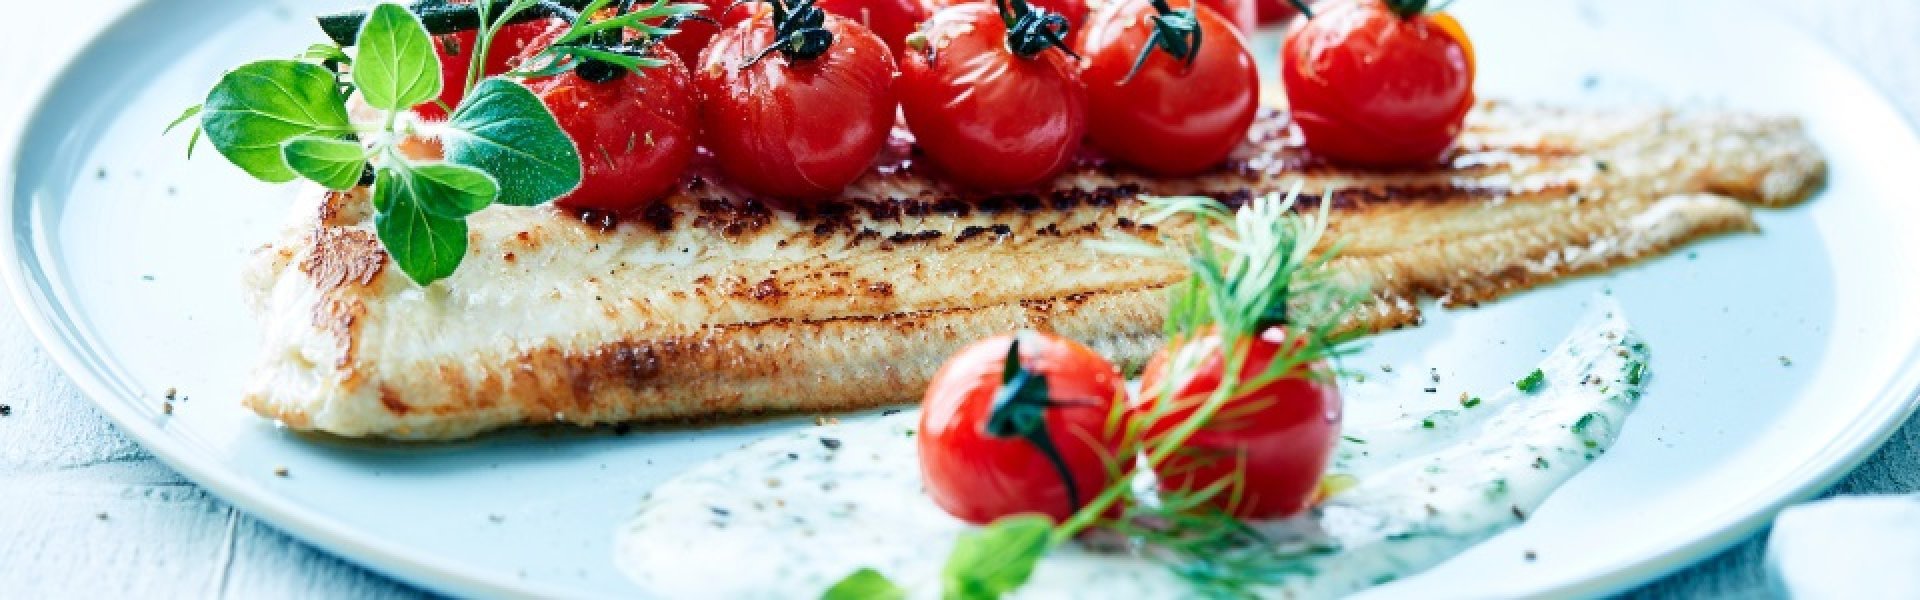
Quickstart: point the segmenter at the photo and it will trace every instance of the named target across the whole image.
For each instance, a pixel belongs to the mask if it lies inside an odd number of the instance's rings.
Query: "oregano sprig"
[[[538,205],[573,190],[582,177],[579,152],[544,104],[523,85],[502,77],[469,77],[467,93],[445,123],[419,123],[407,112],[415,105],[435,100],[442,92],[438,49],[418,16],[398,4],[382,3],[359,16],[352,54],[340,45],[314,44],[295,58],[255,61],[229,72],[216,83],[201,106],[187,109],[168,129],[192,119],[200,120],[188,152],[201,133],[229,161],[259,180],[278,183],[304,178],[336,191],[367,184],[362,175],[371,167],[375,232],[395,264],[413,281],[424,286],[452,275],[467,252],[467,216],[492,204]],[[482,8],[475,45],[465,50],[483,57],[495,33],[541,0],[514,0],[496,15]],[[402,153],[399,143],[415,135],[439,139],[444,160],[422,160]],[[380,116],[356,121],[347,110],[347,99],[355,93]]]

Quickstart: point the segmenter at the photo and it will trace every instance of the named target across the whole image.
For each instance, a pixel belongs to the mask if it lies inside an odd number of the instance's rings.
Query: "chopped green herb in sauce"
[[[1516,382],[1516,387],[1520,390],[1527,393],[1532,393],[1538,391],[1544,383],[1545,375],[1541,369],[1536,368],[1526,376],[1520,380]]]
[[[1470,397],[1462,401],[1461,404],[1464,408],[1473,408],[1482,403],[1482,399],[1476,396],[1477,397]]]
[[[1633,361],[1628,364],[1626,374],[1627,383],[1634,385],[1640,384],[1644,375],[1645,363],[1637,361]]]

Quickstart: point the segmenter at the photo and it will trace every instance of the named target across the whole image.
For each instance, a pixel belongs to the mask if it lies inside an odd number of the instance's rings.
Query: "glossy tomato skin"
[[[1240,32],[1244,35],[1250,34],[1260,23],[1258,6],[1256,0],[1200,0],[1200,4],[1211,8],[1230,23]],[[1176,8],[1181,8],[1184,3],[1170,3]]]
[[[1261,25],[1277,24],[1284,23],[1299,15],[1298,8],[1288,0],[1256,0],[1252,3],[1256,6],[1257,23]],[[1312,6],[1310,1],[1305,3]]]
[[[1047,49],[1027,59],[1007,49],[1006,26],[992,5],[977,2],[952,5],[935,13],[922,28],[928,41],[925,48],[912,50],[901,63],[900,102],[907,123],[925,157],[951,181],[982,190],[1013,190],[1031,187],[1054,176],[1072,160],[1087,128],[1086,92],[1071,58],[1057,49]]]
[[[1201,29],[1200,51],[1190,66],[1157,48],[1129,81],[1126,76],[1155,30],[1149,18],[1157,13],[1146,1],[1124,3],[1097,15],[1081,39],[1085,66],[1081,75],[1089,94],[1090,142],[1107,157],[1156,174],[1170,176],[1192,175],[1218,165],[1246,138],[1257,109],[1259,84],[1255,63],[1240,34],[1226,19],[1203,3],[1194,12]],[[1170,0],[1175,10],[1191,6],[1193,0]]]
[[[1029,6],[1044,9],[1052,13],[1060,14],[1068,19],[1069,26],[1068,41],[1072,41],[1085,25],[1090,12],[1087,0],[1028,0]],[[951,6],[963,4],[984,4],[990,7],[995,6],[995,0],[929,0],[931,8],[935,11]]]
[[[698,113],[690,76],[685,66],[670,52],[656,51],[655,56],[667,64],[636,73],[626,72],[607,82],[588,81],[575,72],[529,81],[528,86],[546,104],[563,130],[576,142],[584,175],[578,188],[555,200],[562,209],[620,212],[642,209],[674,189],[691,163],[698,141]]]
[[[906,51],[905,40],[931,13],[929,6],[922,0],[817,0],[816,6],[827,12],[861,23],[881,39],[897,59]]]
[[[469,30],[433,36],[434,48],[441,63],[442,91],[438,99],[449,107],[457,107],[464,96],[464,88],[477,36],[476,31]],[[512,70],[513,59],[521,54],[551,29],[564,27],[564,23],[556,18],[511,24],[502,27],[488,50],[484,71],[484,75],[496,75]],[[433,101],[414,106],[414,112],[422,118],[429,120],[444,120],[448,113]]]
[[[1371,166],[1432,165],[1455,141],[1473,104],[1474,61],[1472,47],[1456,21],[1446,13],[1430,13],[1402,19],[1379,0],[1340,0],[1316,5],[1316,16],[1290,32],[1282,51],[1283,76],[1290,107],[1311,151],[1336,161]]]
[[[666,39],[665,45],[688,66],[698,65],[701,53],[718,33],[745,20],[752,14],[759,3],[745,3],[735,6],[731,0],[680,0],[698,3],[706,7],[700,14],[716,22],[712,23],[695,20],[686,20],[681,23],[676,33]]]
[[[1012,335],[1002,335],[973,343],[952,356],[934,376],[925,395],[917,440],[924,484],[932,499],[952,516],[981,525],[1013,514],[1040,513],[1062,522],[1077,510],[1057,467],[1032,442],[1020,437],[994,437],[985,428],[999,390]],[[1050,334],[1023,331],[1019,335],[1022,367],[1047,378],[1049,397],[1058,404],[1046,410],[1044,419],[1049,437],[1072,476],[1080,505],[1084,505],[1113,482],[1103,456],[1119,459],[1133,455],[1121,449],[1121,428],[1107,428],[1114,411],[1126,412],[1124,378],[1107,360],[1082,344]]]
[[[1257,389],[1243,391],[1224,404],[1220,412],[1182,446],[1183,450],[1156,469],[1165,489],[1196,492],[1245,472],[1236,501],[1230,492],[1215,496],[1211,504],[1236,516],[1249,519],[1285,518],[1310,507],[1338,440],[1343,404],[1335,381],[1322,363],[1299,367],[1297,376],[1280,378]],[[1166,410],[1166,415],[1155,418],[1147,435],[1160,437],[1190,417],[1196,405],[1220,387],[1223,375],[1222,340],[1209,332],[1189,340],[1173,342],[1151,359],[1141,379],[1141,398],[1134,411],[1143,416]],[[1287,339],[1284,328],[1274,327],[1245,342],[1251,344],[1239,381],[1246,382],[1268,368],[1284,345],[1299,343]],[[1192,359],[1198,366],[1182,381],[1169,381],[1168,367]],[[1163,410],[1158,407],[1166,388],[1182,401]]]
[[[894,60],[880,39],[858,23],[829,14],[824,25],[835,37],[831,48],[819,57],[792,61],[776,50],[753,64],[741,67],[776,39],[771,12],[762,12],[716,36],[702,56],[702,63],[694,75],[701,98],[705,142],[730,180],[777,201],[801,201],[832,196],[867,171],[885,142],[895,117]]]

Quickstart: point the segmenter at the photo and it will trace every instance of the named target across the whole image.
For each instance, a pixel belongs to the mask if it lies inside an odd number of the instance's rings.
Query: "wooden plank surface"
[[[425,594],[308,547],[235,510],[171,471],[123,436],[83,398],[37,346],[14,309],[0,308],[0,402],[11,406],[11,414],[0,418],[0,597],[272,598],[290,597],[412,598]],[[1912,120],[1920,120],[1920,2],[1906,0],[1762,0],[1755,10],[1778,10],[1808,29],[1864,72]],[[1759,540],[1755,537],[1722,554],[1629,594],[1645,598],[1751,596],[1762,590]],[[0,82],[35,80],[51,73],[72,49],[60,41],[82,37],[91,23],[50,18],[12,31],[0,46]],[[1884,449],[1835,488],[1838,493],[1912,492],[1920,489],[1920,421],[1908,423]],[[24,99],[17,89],[0,95],[0,135],[10,139],[17,132]],[[87,12],[99,15],[130,0],[95,1]]]

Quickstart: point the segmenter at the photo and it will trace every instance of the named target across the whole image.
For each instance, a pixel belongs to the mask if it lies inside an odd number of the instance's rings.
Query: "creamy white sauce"
[[[1259,527],[1283,547],[1337,549],[1303,555],[1289,565],[1298,569],[1258,593],[1268,597],[1317,598],[1341,595],[1424,570],[1523,520],[1558,486],[1604,452],[1629,413],[1647,376],[1630,382],[1633,365],[1646,363],[1644,348],[1614,311],[1589,318],[1539,366],[1546,379],[1531,395],[1509,385],[1474,407],[1349,427],[1330,472],[1354,476],[1355,484],[1304,516]],[[913,429],[916,410],[800,431],[749,445],[691,470],[658,488],[644,500],[637,516],[617,534],[616,561],[643,588],[662,597],[811,597],[858,568],[872,567],[922,597],[937,597],[940,570],[957,534],[968,526],[935,507],[921,488]],[[1095,552],[1073,544],[1050,552],[1016,596],[1109,598],[1117,595],[1154,597],[1190,595],[1192,589],[1163,565],[1131,554]]]

